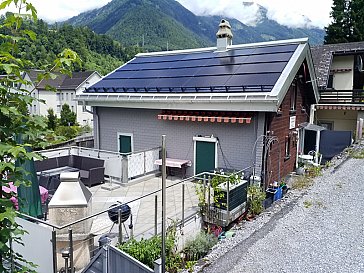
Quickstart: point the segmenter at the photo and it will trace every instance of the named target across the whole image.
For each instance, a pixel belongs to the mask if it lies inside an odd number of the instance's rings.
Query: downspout
[[[309,123],[314,124],[314,117],[316,109],[315,110],[316,104],[312,104],[310,107]]]
[[[264,134],[266,136],[263,140],[263,147],[262,166],[261,174],[262,178],[262,185],[264,185],[264,189],[267,182],[266,180],[267,178],[267,174],[266,176],[267,170],[267,163],[266,152],[267,146],[266,148],[267,136],[268,136],[270,132],[267,130],[271,129],[269,127],[270,115],[266,111],[265,115]]]
[[[92,107],[92,110],[89,110],[87,109],[85,104],[83,104],[83,111],[89,113],[93,115],[94,119],[94,137],[96,138],[97,142],[97,147],[94,147],[99,150],[100,150],[100,129],[99,120],[99,116],[97,112],[97,108],[96,107]],[[95,128],[96,130],[96,135],[95,132]]]

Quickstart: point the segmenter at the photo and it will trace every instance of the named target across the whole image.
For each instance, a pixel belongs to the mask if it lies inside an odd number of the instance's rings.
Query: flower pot
[[[302,175],[306,172],[305,171],[304,167],[298,167],[296,170],[296,174],[298,175]]]

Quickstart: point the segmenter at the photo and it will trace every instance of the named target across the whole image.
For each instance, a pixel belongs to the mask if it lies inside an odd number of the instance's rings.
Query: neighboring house
[[[36,98],[45,101],[45,103],[34,101],[29,113],[33,114],[46,116],[48,108],[53,108],[54,111],[59,117],[61,110],[63,104],[68,104],[71,110],[77,114],[77,122],[81,125],[89,124],[91,127],[93,123],[93,118],[92,114],[83,111],[83,107],[77,103],[74,99],[76,95],[81,93],[84,89],[98,81],[101,77],[99,73],[95,71],[75,72],[72,73],[72,77],[65,75],[56,73],[57,77],[54,79],[49,79],[41,81],[35,88],[38,74],[42,71],[38,70],[31,70],[25,74],[24,79],[33,83],[30,85],[20,87],[32,91],[31,95]],[[56,88],[55,92],[47,90],[47,85]]]
[[[264,175],[266,183],[277,180],[294,170],[296,161],[298,125],[308,120],[307,110],[318,101],[318,93],[309,45],[307,39],[300,39],[237,45],[231,45],[232,36],[229,23],[222,20],[218,34],[217,47],[188,50],[139,54],[133,59],[85,90],[77,99],[86,105],[93,107],[96,148],[117,151],[124,153],[148,149],[161,145],[161,135],[166,134],[167,150],[167,157],[192,161],[192,165],[187,171],[188,176],[217,168],[242,169],[255,164],[255,175]]]
[[[314,114],[311,118],[316,123],[325,127],[330,130],[343,130],[355,132],[356,130],[357,122],[360,118],[364,118],[364,69],[363,65],[364,51],[364,42],[356,42],[354,43],[331,44],[312,47],[312,54],[317,76],[317,83],[320,93],[320,99],[319,104],[315,105]]]

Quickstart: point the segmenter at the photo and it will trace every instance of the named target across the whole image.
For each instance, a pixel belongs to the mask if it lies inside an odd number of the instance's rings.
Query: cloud
[[[330,21],[329,17],[332,4],[332,0],[273,0],[257,0],[253,1],[245,0],[190,0],[176,0],[197,15],[214,15],[225,16],[235,18],[245,24],[252,25],[259,21],[261,14],[260,14],[258,4],[264,7],[268,10],[267,14],[268,18],[274,20],[283,25],[291,27],[318,27],[322,28],[328,25]]]
[[[49,22],[63,21],[71,17],[76,16],[82,12],[90,10],[101,7],[102,7],[112,0],[77,0],[73,1],[67,0],[33,0],[32,2],[38,11],[38,16],[43,19]]]
[[[210,15],[225,16],[235,18],[248,25],[254,25],[259,21],[261,14],[259,11],[259,4],[268,10],[267,14],[268,18],[274,20],[283,25],[291,27],[318,27],[322,28],[328,25],[330,21],[329,17],[333,0],[240,0],[176,0],[188,9],[197,15]],[[61,21],[77,15],[82,12],[102,7],[112,0],[31,0],[38,11],[38,16],[43,19],[49,22]]]

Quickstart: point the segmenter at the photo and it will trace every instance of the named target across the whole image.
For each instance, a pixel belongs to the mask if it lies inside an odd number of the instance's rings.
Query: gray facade
[[[257,156],[252,154],[253,146],[258,136],[263,135],[265,118],[263,113],[253,115],[250,125],[246,123],[241,124],[237,123],[219,123],[166,120],[159,120],[157,117],[161,110],[101,107],[97,107],[98,118],[100,127],[99,130],[100,134],[98,139],[98,134],[96,131],[96,146],[103,150],[118,151],[118,133],[127,134],[132,134],[133,142],[133,151],[139,151],[161,146],[161,135],[166,134],[167,157],[190,160],[192,161],[192,166],[187,169],[187,175],[192,177],[194,168],[194,136],[212,136],[217,137],[219,141],[218,148],[218,167],[228,168],[241,169],[251,166],[254,160],[251,156],[256,156],[255,162],[260,170],[261,160],[261,147],[257,147]],[[94,128],[97,128],[96,123]]]

